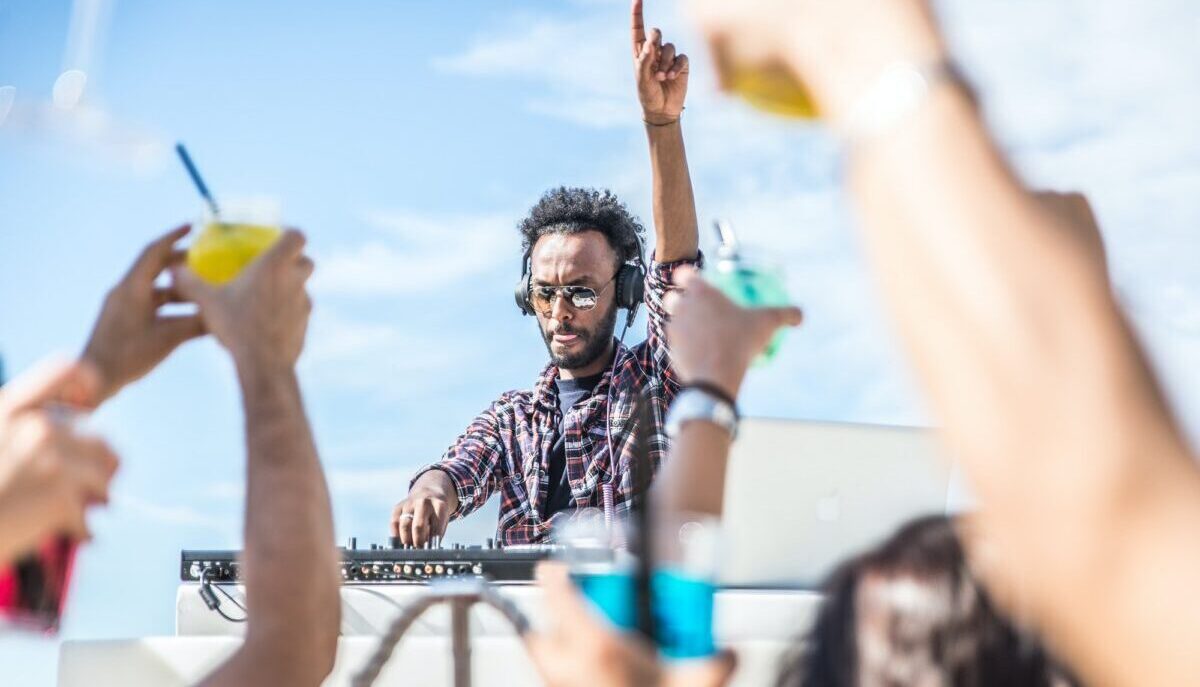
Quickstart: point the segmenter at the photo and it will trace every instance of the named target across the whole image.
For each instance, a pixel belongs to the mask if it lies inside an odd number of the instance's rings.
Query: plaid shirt
[[[656,472],[668,445],[663,425],[668,408],[680,388],[672,366],[665,335],[666,313],[661,302],[672,285],[674,269],[680,265],[700,265],[702,258],[663,264],[652,263],[646,279],[646,304],[648,312],[648,338],[631,349],[619,344],[614,365],[607,369],[590,396],[568,411],[563,426],[567,477],[572,491],[572,508],[602,507],[601,485],[612,483],[615,514],[627,513],[634,486],[629,468],[633,455],[634,403],[640,391],[648,399],[654,426],[649,435],[649,456]],[[496,538],[504,545],[539,543],[549,536],[550,523],[540,515],[549,496],[549,455],[559,432],[561,416],[555,382],[559,369],[551,364],[545,368],[533,389],[507,392],[489,406],[448,449],[440,461],[419,471],[412,482],[431,469],[444,471],[455,485],[460,504],[451,519],[461,518],[483,505],[498,488],[502,496]],[[611,430],[611,442],[606,440],[606,419],[611,398],[612,408],[607,423]],[[615,467],[609,445],[618,458]]]

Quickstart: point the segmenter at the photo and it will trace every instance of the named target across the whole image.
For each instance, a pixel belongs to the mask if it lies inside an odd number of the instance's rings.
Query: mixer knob
[[[401,540],[400,536],[392,536],[389,540],[389,545],[391,549],[399,549],[404,547]]]
[[[350,537],[348,543],[348,550],[355,550],[357,547],[357,541],[356,537]]]
[[[425,564],[423,571],[426,575],[431,575],[433,572],[433,566],[430,564]]]
[[[482,564],[476,563],[471,567],[471,572],[476,575],[482,575],[483,571]]]
[[[434,567],[435,574],[440,575],[444,574],[445,570],[444,565],[439,564]]]
[[[490,537],[486,539],[487,549],[491,549],[495,548],[495,539]]]
[[[413,574],[414,570],[412,564],[405,564],[403,567],[403,574],[410,576]]]

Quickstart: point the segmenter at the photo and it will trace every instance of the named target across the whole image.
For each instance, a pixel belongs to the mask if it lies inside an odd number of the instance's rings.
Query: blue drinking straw
[[[206,202],[214,218],[219,217],[220,213],[217,205],[209,190],[204,182],[186,150],[185,146],[180,142],[176,144],[175,149],[199,193]]]

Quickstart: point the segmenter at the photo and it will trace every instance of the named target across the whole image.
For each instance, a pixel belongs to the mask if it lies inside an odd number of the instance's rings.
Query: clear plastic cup
[[[281,234],[281,210],[278,201],[265,198],[253,198],[222,203],[219,216],[214,216],[207,208],[196,226],[201,227],[187,250],[187,266],[204,280],[217,285],[231,281],[250,263],[274,244]]]
[[[776,261],[765,258],[755,251],[739,247],[736,251],[723,248],[718,250],[717,258],[710,262],[704,273],[705,278],[739,306],[750,308],[787,306],[791,304],[786,288],[786,279],[782,265]],[[755,361],[754,366],[764,365],[774,358],[784,338],[784,329],[779,329]]]
[[[713,611],[716,586],[719,542],[719,521],[710,515],[664,512],[657,515],[653,524],[656,562],[652,584],[655,626],[660,652],[668,659],[708,658],[716,652],[713,629]]]

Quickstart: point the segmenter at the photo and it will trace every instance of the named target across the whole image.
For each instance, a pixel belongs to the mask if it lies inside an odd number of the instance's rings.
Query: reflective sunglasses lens
[[[595,307],[597,300],[597,294],[593,289],[585,287],[577,287],[570,290],[569,296],[574,307],[581,310],[589,310]]]
[[[536,287],[531,290],[531,300],[534,307],[543,312],[548,312],[552,307],[553,300],[557,289],[550,287]]]

